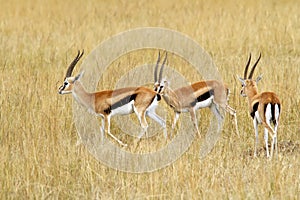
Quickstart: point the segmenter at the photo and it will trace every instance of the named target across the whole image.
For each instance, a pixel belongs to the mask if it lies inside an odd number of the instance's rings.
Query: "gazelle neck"
[[[247,90],[246,94],[248,98],[249,102],[251,102],[254,96],[256,96],[258,94],[258,90],[256,86],[255,86],[251,87],[251,88]]]
[[[90,111],[92,110],[93,112],[95,109],[94,101],[94,97],[95,97],[93,93],[88,93],[85,89],[82,84],[78,79],[77,82],[76,80],[73,86],[72,93],[72,94],[76,101],[80,104],[85,107]]]
[[[180,108],[180,103],[178,98],[176,94],[171,88],[167,87],[165,87],[165,91],[164,91],[163,95],[162,95],[167,104],[171,106],[173,109],[178,108]]]

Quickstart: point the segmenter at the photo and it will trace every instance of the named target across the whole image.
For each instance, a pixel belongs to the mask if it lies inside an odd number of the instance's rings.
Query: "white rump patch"
[[[266,120],[267,123],[271,121],[272,117],[272,115],[271,104],[269,103],[266,108],[265,114]]]

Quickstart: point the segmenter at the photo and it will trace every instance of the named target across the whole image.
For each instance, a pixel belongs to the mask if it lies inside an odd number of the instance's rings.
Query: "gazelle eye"
[[[67,84],[68,86],[68,82],[64,82],[65,87]]]

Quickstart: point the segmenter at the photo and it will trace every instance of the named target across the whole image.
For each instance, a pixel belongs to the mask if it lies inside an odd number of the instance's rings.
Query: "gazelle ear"
[[[80,72],[75,78],[75,81],[79,80],[83,75],[84,73],[84,71]]]
[[[245,80],[237,75],[238,80],[240,81],[242,85],[245,85]]]
[[[262,79],[263,75],[262,73],[261,75],[259,75],[256,79],[256,83],[257,83]]]
[[[164,77],[163,82],[164,86],[168,87],[169,85],[169,81],[165,78]]]

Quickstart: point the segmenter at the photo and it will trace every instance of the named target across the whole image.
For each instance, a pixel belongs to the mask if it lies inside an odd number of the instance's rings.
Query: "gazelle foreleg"
[[[138,147],[140,140],[144,135],[147,132],[148,124],[145,117],[146,111],[141,109],[139,109],[135,107],[133,107],[134,112],[136,115],[142,128],[142,130],[139,134],[137,138],[134,142],[134,148],[136,149]]]
[[[164,135],[166,139],[167,137],[166,123],[165,120],[164,120],[159,116],[155,113],[156,112],[152,110],[148,110],[146,113],[147,117],[148,116],[155,121],[161,125],[159,126],[162,126],[164,130]]]
[[[104,131],[105,129],[105,124],[107,127],[107,131],[108,135],[118,142],[119,144],[123,146],[127,146],[128,145],[124,143],[112,134],[111,135],[110,128],[110,121],[111,115],[107,115],[105,116],[104,117]]]
[[[218,122],[218,130],[219,130],[221,126],[221,122],[223,119],[223,117],[219,109],[219,106],[215,103],[213,102],[210,107],[211,110],[215,116]]]
[[[142,128],[142,130],[138,136],[139,141],[140,139],[140,137],[141,139],[146,132],[147,132],[148,124],[145,117],[146,112],[145,110],[134,107],[134,111],[137,117]]]
[[[170,137],[168,138],[171,138],[175,128],[178,120],[181,113],[179,112],[174,111],[174,115],[175,113],[174,118],[172,124],[172,129],[170,133]]]

